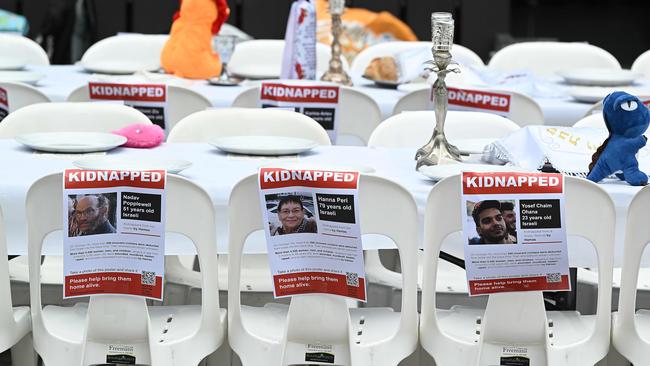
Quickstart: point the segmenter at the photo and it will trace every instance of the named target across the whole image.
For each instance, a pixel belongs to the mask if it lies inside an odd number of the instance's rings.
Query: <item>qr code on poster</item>
[[[142,271],[141,282],[141,284],[155,286],[156,284],[156,277],[155,272],[146,271]]]
[[[355,273],[346,272],[346,282],[348,286],[360,287],[359,286],[359,280],[358,275],[359,274]]]
[[[546,279],[547,283],[556,283],[561,282],[561,274],[559,273],[550,273],[546,275]]]

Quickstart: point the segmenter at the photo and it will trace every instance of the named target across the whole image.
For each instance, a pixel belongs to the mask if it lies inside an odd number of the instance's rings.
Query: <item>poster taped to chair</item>
[[[461,209],[466,271],[470,295],[479,295],[502,292],[531,291],[569,291],[570,287],[564,207],[564,180],[562,174],[509,172],[493,172],[487,173],[463,172],[461,182],[462,188]]]
[[[6,89],[2,88],[0,88],[0,123],[9,113],[8,93]]]
[[[362,301],[366,301],[365,275],[358,209],[358,187],[359,173],[349,171],[303,170],[263,167],[259,172],[260,200],[270,266],[273,279],[275,297],[317,293],[345,296]]]
[[[510,116],[511,104],[511,95],[507,93],[477,90],[464,89],[448,87],[448,106],[449,110],[459,110],[485,112],[500,115],[506,117]],[[431,88],[430,101],[433,105],[435,89]]]
[[[96,82],[88,82],[89,99],[92,101],[119,101],[140,111],[154,123],[165,129],[167,117],[167,85],[163,84],[132,84],[118,83]]]
[[[327,132],[333,144],[336,140],[336,134],[339,116],[339,100],[340,90],[338,86],[332,85],[320,85],[316,83],[300,82],[301,83],[278,82],[262,82],[260,90],[259,103],[259,107],[264,108],[274,107],[291,110],[305,115],[313,119],[321,125]]]
[[[165,219],[166,215],[165,196],[166,172],[162,170],[138,171],[94,170],[71,170],[65,170],[63,186],[63,206],[64,298],[103,294],[119,294],[140,296],[161,301],[163,296]]]

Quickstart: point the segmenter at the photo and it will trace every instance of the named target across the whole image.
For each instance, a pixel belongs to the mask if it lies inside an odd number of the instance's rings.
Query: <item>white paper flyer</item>
[[[316,12],[315,7],[309,0],[296,0],[291,7],[286,29],[285,40],[285,46],[281,71],[281,79],[295,79],[316,80]]]
[[[89,97],[91,101],[122,101],[125,105],[130,106],[138,110],[148,117],[153,123],[165,129],[167,117],[166,109],[167,105],[167,85],[163,84],[130,84],[118,83],[96,82],[88,82]]]
[[[260,199],[270,264],[274,285],[274,297],[283,297],[302,294],[318,293],[339,295],[366,301],[365,275],[358,209],[358,172],[313,170],[293,170],[278,168],[261,168],[259,172]]]
[[[6,89],[2,88],[0,88],[0,122],[9,114],[9,110],[8,93]]]
[[[463,230],[465,244],[465,263],[470,296],[502,292],[531,291],[570,291],[568,259],[564,207],[564,180],[562,174],[505,172],[480,173],[464,172],[462,176],[462,196],[461,203]]]
[[[118,294],[135,295],[162,301],[164,272],[165,198],[166,172],[162,170],[140,171],[92,170],[66,170],[64,175],[63,194],[64,227],[68,230],[63,234],[64,264],[64,298],[78,297],[99,294]]]
[[[290,109],[303,114],[317,121],[327,132],[333,144],[336,139],[336,133],[338,125],[339,115],[339,103],[340,87],[333,85],[319,85],[315,83],[311,85],[303,83],[297,84],[293,84],[289,82],[263,82],[261,86],[258,106],[262,108],[276,107],[277,108]]]

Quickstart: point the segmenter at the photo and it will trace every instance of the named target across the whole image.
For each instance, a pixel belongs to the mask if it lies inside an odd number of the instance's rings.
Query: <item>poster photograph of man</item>
[[[296,192],[289,194],[274,194],[266,195],[265,197],[269,220],[269,228],[271,236],[301,233],[317,233],[317,224],[314,215],[314,202],[311,193],[302,193]]]
[[[474,222],[477,236],[469,236],[468,241],[470,245],[481,244],[517,244],[517,239],[516,224],[517,216],[515,210],[515,202],[511,200],[500,201],[494,200],[485,200],[474,203],[467,200],[468,217],[470,214]]]
[[[68,237],[86,236],[102,234],[117,233],[115,228],[117,193],[104,193],[102,194],[95,194],[73,195],[68,195]]]

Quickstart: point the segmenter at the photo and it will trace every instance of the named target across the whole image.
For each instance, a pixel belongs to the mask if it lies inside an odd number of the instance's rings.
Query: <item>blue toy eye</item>
[[[637,109],[638,105],[636,101],[626,101],[628,102],[623,102],[620,106],[623,110],[628,111],[633,111]]]

